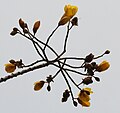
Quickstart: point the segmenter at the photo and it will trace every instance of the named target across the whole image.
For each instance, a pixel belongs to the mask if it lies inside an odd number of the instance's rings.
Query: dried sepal
[[[20,59],[20,60],[15,62],[15,63],[18,68],[22,68],[24,65],[22,61],[22,59]]]
[[[88,77],[84,78],[82,82],[83,84],[88,85],[92,83],[93,83],[92,77]]]
[[[65,25],[70,19],[71,18],[67,16],[63,16],[60,20],[58,24],[58,26]]]
[[[78,18],[76,17],[74,17],[71,22],[72,26],[78,26]]]
[[[66,102],[68,99],[70,95],[70,92],[66,89],[63,93],[62,102]]]
[[[90,62],[93,60],[94,56],[91,52],[90,54],[85,57],[85,62],[89,63]]]
[[[48,83],[53,82],[54,82],[53,79],[52,75],[49,75],[46,79],[46,80]]]
[[[12,64],[15,64],[16,63],[15,60],[12,59],[8,61]]]
[[[16,65],[11,63],[7,63],[6,65],[5,63],[5,70],[7,73],[11,73],[15,71],[16,67]]]
[[[26,29],[23,29],[23,33],[27,34],[28,33],[30,32]]]
[[[35,35],[40,26],[40,21],[36,21],[34,24],[33,29],[34,36]]]

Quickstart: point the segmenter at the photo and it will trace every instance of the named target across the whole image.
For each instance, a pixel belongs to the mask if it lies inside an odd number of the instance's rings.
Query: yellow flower
[[[105,61],[103,61],[103,62],[99,64],[96,70],[96,71],[101,72],[107,70],[110,66],[109,62]]]
[[[68,5],[67,4],[64,8],[65,13],[64,14],[61,18],[58,24],[59,25],[64,25],[77,13],[78,9],[78,7],[76,6]]]
[[[38,81],[34,83],[34,90],[36,91],[40,90],[43,86],[45,82],[46,81]]]
[[[82,106],[87,107],[91,106],[90,105],[90,102],[88,101],[81,101],[78,97],[78,104],[79,102]]]
[[[85,88],[83,89],[82,89],[78,95],[78,99],[77,97],[79,103],[83,106],[88,107],[90,106],[90,101],[89,103],[90,99],[90,96],[89,95],[94,92],[91,91],[91,88]]]
[[[16,67],[16,65],[15,64],[7,63],[9,64],[5,64],[5,70],[7,73],[11,73],[15,71]]]

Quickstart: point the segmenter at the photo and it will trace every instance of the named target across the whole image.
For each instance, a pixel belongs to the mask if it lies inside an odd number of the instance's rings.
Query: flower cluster
[[[41,90],[47,83],[47,91],[51,91],[52,85],[51,83],[53,83],[55,78],[60,74],[61,74],[64,79],[66,84],[67,84],[67,89],[64,90],[62,94],[62,98],[61,100],[63,103],[68,101],[71,96],[71,98],[74,106],[76,106],[80,104],[85,107],[89,107],[90,105],[90,96],[93,92],[91,88],[82,88],[83,86],[87,86],[94,83],[94,80],[98,82],[100,82],[100,76],[96,76],[98,72],[100,73],[107,70],[110,66],[110,62],[103,60],[100,64],[95,60],[102,57],[105,55],[111,53],[109,52],[111,51],[107,50],[105,52],[100,55],[96,56],[92,53],[90,53],[84,57],[75,57],[67,56],[66,58],[65,54],[67,51],[66,46],[67,48],[67,43],[69,38],[69,34],[72,29],[74,26],[78,26],[78,18],[74,17],[78,11],[78,7],[77,6],[73,6],[69,4],[70,5],[65,5],[64,9],[64,13],[62,17],[60,19],[57,25],[57,26],[47,38],[46,42],[44,42],[35,36],[37,32],[40,27],[40,21],[35,21],[31,33],[28,24],[20,18],[19,21],[19,27],[21,28],[14,27],[11,33],[10,34],[11,36],[20,35],[32,42],[34,48],[39,56],[39,59],[38,59],[32,63],[28,64],[29,65],[23,64],[22,59],[15,61],[17,60],[10,60],[9,63],[5,64],[5,71],[8,73],[12,73],[11,75],[1,78],[0,81],[1,82],[5,81],[14,77],[17,77],[18,75],[22,75],[28,72],[33,71],[37,69],[39,70],[42,68],[52,66],[58,69],[57,70],[52,76],[50,72],[45,80],[38,80],[38,81],[34,83],[34,90],[37,91]],[[56,31],[61,26],[66,25],[67,23],[67,29],[64,42],[63,43],[63,52],[59,53],[49,44],[51,38]],[[81,77],[78,84],[73,78],[72,75],[82,75],[82,79]],[[75,96],[77,95],[74,96],[73,90],[71,86],[72,83],[75,88],[77,88],[79,93],[77,97]],[[72,62],[77,61],[82,63],[78,65],[74,65],[68,62],[72,59]],[[53,55],[54,54],[55,58],[50,59],[47,53],[49,50]],[[17,69],[21,68],[23,70],[16,73],[13,72]],[[47,48],[48,51],[47,52],[46,49]]]

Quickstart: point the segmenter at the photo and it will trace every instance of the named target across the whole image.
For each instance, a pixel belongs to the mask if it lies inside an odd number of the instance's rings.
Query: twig
[[[52,32],[47,39],[46,44],[45,42],[44,50],[46,49],[46,45],[47,46],[49,41],[51,37],[55,32],[58,28],[60,26],[58,25]]]

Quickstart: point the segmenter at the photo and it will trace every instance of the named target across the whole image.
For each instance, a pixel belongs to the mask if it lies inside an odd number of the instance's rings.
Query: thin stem
[[[79,88],[79,87],[72,78],[67,71],[64,70],[67,75],[69,78],[78,89],[81,90],[81,88]]]
[[[39,48],[40,48],[46,60],[48,61],[48,59],[45,53],[45,52],[40,45],[36,42]],[[31,33],[29,32],[28,33],[28,34],[31,38]],[[34,40],[33,40],[32,38],[33,42],[35,42]],[[34,44],[35,43],[33,43],[33,44]],[[36,46],[36,48],[37,48],[37,47]]]
[[[70,23],[69,21],[67,28],[67,32],[65,37],[64,46],[63,52],[57,57],[57,59],[61,57],[66,51],[67,42],[69,34],[70,29],[69,28]]]
[[[57,26],[52,32],[47,39],[46,44],[45,42],[44,51],[46,49],[46,45],[47,46],[50,39],[55,32],[58,28],[60,26]]]
[[[85,60],[85,58],[81,58],[73,57],[66,57],[62,58],[59,58],[59,60],[66,60],[64,59],[69,60],[67,59],[72,60]]]
[[[37,44],[37,46],[41,49],[42,53],[43,51],[40,45],[36,42],[30,37],[26,36],[26,35],[21,33],[21,32],[18,33],[25,37],[31,41],[32,41],[33,44],[37,52],[44,61],[45,59],[44,58],[40,53],[38,49],[35,44]]]
[[[60,73],[61,69],[59,69],[52,78],[54,79],[59,73]]]
[[[57,53],[51,46],[47,45],[43,42],[30,33],[33,38],[37,41],[45,46],[45,44],[47,48],[48,47],[57,57],[59,55]]]
[[[88,74],[85,74],[78,71],[66,68],[63,68],[63,70],[69,71],[73,73],[80,74],[78,75],[88,76]],[[59,66],[54,63],[51,62],[51,65],[53,65],[59,68],[61,68]],[[57,62],[57,61],[56,60],[56,62]],[[59,61],[58,60],[58,62],[59,62]]]
[[[62,69],[61,68],[61,72],[66,82],[68,87],[71,94],[72,100],[74,103],[74,98],[71,87],[68,80],[67,79]],[[59,63],[59,67],[62,68],[59,62],[57,63]]]
[[[71,68],[75,68],[75,69],[79,68],[83,68],[83,66],[73,66],[69,64],[65,63],[64,65],[70,67]],[[61,61],[59,62],[63,64],[63,62],[62,63]]]
[[[104,56],[105,54],[104,52],[103,54],[96,57],[93,58],[96,59],[97,59]]]
[[[29,67],[41,62],[43,62],[43,60],[38,60],[28,65],[24,65],[23,67]]]

